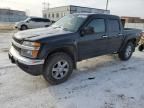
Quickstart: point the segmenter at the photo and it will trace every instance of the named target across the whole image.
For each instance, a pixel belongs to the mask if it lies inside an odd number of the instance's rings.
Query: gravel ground
[[[140,52],[136,50],[131,60],[124,62],[120,61],[116,55],[110,56],[112,55],[98,57],[93,59],[85,60],[79,63],[78,64],[78,69],[74,71],[72,75],[68,81],[62,84],[55,86],[50,85],[44,80],[42,76],[35,77],[27,74],[20,69],[15,65],[11,64],[9,60],[7,55],[10,45],[11,37],[14,33],[0,33],[0,108],[144,108],[144,52]]]

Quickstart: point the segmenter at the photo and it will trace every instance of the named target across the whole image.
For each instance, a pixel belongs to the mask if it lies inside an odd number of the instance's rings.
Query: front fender
[[[77,61],[78,53],[77,48],[77,44],[75,41],[70,43],[64,43],[66,44],[63,43],[59,44],[61,43],[53,45],[48,45],[48,44],[43,46],[41,49],[40,53],[39,58],[47,59],[47,57],[53,53],[58,52],[64,52],[72,54],[70,55],[73,56],[75,61]]]

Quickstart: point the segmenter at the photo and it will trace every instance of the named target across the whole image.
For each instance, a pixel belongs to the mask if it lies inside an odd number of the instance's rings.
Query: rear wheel
[[[45,68],[43,74],[44,78],[51,84],[59,84],[64,82],[68,79],[71,74],[73,70],[73,62],[70,56],[64,53],[56,53],[52,55],[51,55],[46,63]]]
[[[130,59],[133,53],[135,48],[133,43],[132,42],[128,42],[126,46],[125,46],[121,52],[119,52],[119,57],[120,59],[125,61]]]

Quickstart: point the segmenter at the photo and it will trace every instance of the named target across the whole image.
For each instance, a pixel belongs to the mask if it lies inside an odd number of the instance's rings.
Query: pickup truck
[[[68,79],[72,72],[76,67],[77,62],[85,59],[92,58],[98,56],[109,54],[117,53],[120,59],[124,61],[129,60],[134,52],[140,38],[141,30],[136,29],[124,28],[120,18],[114,15],[99,14],[89,13],[78,13],[74,14],[71,14],[64,17],[59,20],[49,27],[29,30],[17,32],[13,37],[12,41],[12,45],[8,55],[12,63],[17,64],[21,69],[30,74],[35,75],[43,75],[46,80],[51,84],[58,84],[62,83]]]

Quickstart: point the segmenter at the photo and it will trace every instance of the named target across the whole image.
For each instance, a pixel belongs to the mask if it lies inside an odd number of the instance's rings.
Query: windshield
[[[28,18],[24,20],[25,22],[30,20],[32,18]]]
[[[64,29],[69,31],[76,32],[80,27],[86,19],[88,17],[85,15],[71,15],[73,14],[65,16],[52,25],[52,27],[56,27]]]

